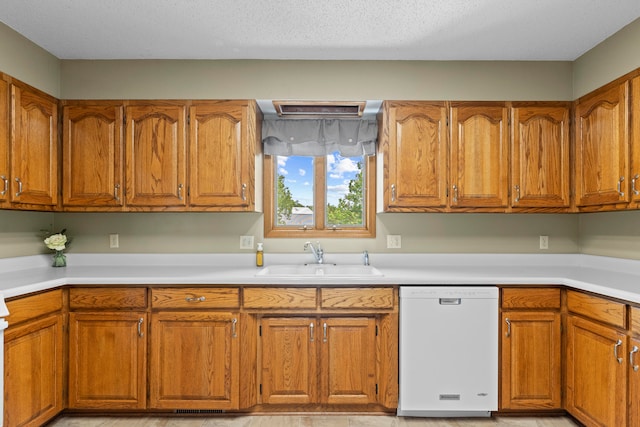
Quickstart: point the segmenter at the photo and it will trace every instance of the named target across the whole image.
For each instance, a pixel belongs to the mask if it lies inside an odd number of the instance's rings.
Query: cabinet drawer
[[[639,336],[640,336],[640,307],[631,307],[630,314],[630,328],[633,334]]]
[[[71,288],[69,295],[69,305],[70,309],[120,309],[147,308],[146,288],[141,287],[133,288],[118,287],[114,288]]]
[[[502,289],[502,307],[511,309],[515,308],[532,309],[540,308],[549,309],[560,309],[561,303],[560,288],[528,288],[506,288]]]
[[[274,288],[245,288],[243,294],[243,302],[244,308],[305,308],[309,309],[316,308],[316,288],[305,288],[291,287],[287,288],[279,287]]]
[[[347,309],[352,308],[393,308],[394,304],[394,296],[392,288],[379,288],[325,288],[321,289],[321,308],[343,308]]]
[[[61,310],[63,305],[62,294],[62,289],[55,290],[39,294],[23,297],[6,302],[10,315],[5,319],[12,325],[27,320],[32,319],[50,313]]]
[[[567,291],[567,307],[569,311],[606,323],[610,324],[617,327],[624,328],[626,324],[626,305],[622,303],[611,301],[607,299],[574,291]]]
[[[192,309],[207,308],[239,308],[239,292],[238,288],[155,288],[151,291],[152,299],[151,304],[153,308],[188,308]]]

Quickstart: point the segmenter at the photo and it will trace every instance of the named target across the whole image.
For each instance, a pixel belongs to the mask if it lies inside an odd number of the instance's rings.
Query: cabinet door
[[[631,129],[631,150],[630,171],[629,176],[631,181],[630,196],[635,205],[634,207],[638,207],[637,203],[640,203],[640,77],[635,77],[631,83],[631,88],[632,92],[631,99],[632,100],[631,113],[632,122]]]
[[[262,381],[262,402],[266,404],[297,404],[316,403],[318,386],[317,363],[317,343],[320,337],[315,318],[262,318],[261,326],[262,361],[261,365]]]
[[[451,119],[450,204],[452,208],[479,208],[483,207],[506,208],[508,201],[507,179],[508,175],[508,111],[504,104],[489,103],[483,104],[458,102],[451,105]]]
[[[150,371],[150,407],[156,409],[237,409],[239,400],[239,330],[238,313],[198,312],[160,312],[152,314],[152,328]]]
[[[569,413],[587,426],[625,426],[627,418],[627,367],[626,338],[624,334],[613,328],[606,327],[570,314],[568,319],[567,346],[567,360],[566,364],[567,378],[566,408]]]
[[[575,162],[576,174],[576,206],[593,206],[629,202],[628,182],[630,178],[627,173],[629,166],[628,109],[628,81],[585,99],[579,101],[576,107],[575,137],[576,141],[576,158]]]
[[[561,317],[559,312],[502,312],[502,330],[501,409],[558,409],[562,407],[561,396]]]
[[[41,426],[63,410],[63,323],[61,313],[43,319],[29,322],[17,327],[7,329],[5,333],[4,410],[4,426]]]
[[[333,404],[363,404],[376,403],[376,319],[372,317],[356,318],[327,318],[321,320],[322,330],[321,363],[320,367],[321,389],[320,403]]]
[[[186,148],[185,144],[186,132],[185,122],[186,108],[183,104],[159,103],[154,105],[144,104],[135,104],[126,106],[126,202],[128,206],[155,207],[186,207],[187,190],[186,185]]]
[[[388,171],[388,180],[385,184],[384,192],[385,210],[392,210],[396,208],[412,208],[437,207],[444,208],[446,204],[446,182],[447,112],[445,103],[389,103],[385,105],[388,137],[388,156],[385,160]]]
[[[227,101],[214,103],[197,103],[190,107],[190,181],[190,205],[195,206],[205,206],[218,207],[224,210],[246,210],[254,206],[254,174],[256,135],[256,108],[251,102]]]
[[[0,204],[10,200],[10,186],[9,184],[10,174],[10,92],[9,83],[0,76]]]
[[[58,162],[57,101],[53,98],[33,92],[25,88],[12,85],[12,146],[11,153],[12,187],[11,196],[12,202],[37,205],[56,205],[58,201]]]
[[[628,364],[629,373],[628,377],[629,381],[629,394],[628,398],[629,406],[629,426],[635,426],[640,425],[640,341],[636,338],[630,339],[629,352],[629,366]]]
[[[520,105],[516,102],[512,111],[512,158],[511,165],[512,207],[541,208],[547,207],[565,208],[570,206],[569,191],[570,187],[569,138],[569,106]]]
[[[121,312],[82,313],[70,312],[69,317],[69,407],[79,409],[140,409],[146,407],[146,353],[147,349],[146,326],[146,312]]]
[[[111,207],[122,206],[123,196],[123,106],[119,105],[107,104],[103,105],[68,105],[63,108],[63,202],[64,206]]]

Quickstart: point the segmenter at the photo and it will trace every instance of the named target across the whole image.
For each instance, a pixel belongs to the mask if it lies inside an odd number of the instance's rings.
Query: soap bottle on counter
[[[256,255],[256,265],[257,267],[261,267],[265,264],[264,263],[263,244],[258,242],[257,246]]]

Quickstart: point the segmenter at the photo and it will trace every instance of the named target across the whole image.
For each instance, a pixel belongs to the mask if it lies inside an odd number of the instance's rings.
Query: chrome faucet
[[[365,266],[369,266],[370,265],[369,254],[367,250],[366,249],[363,253],[363,261]]]
[[[305,250],[309,249],[312,253],[313,254],[317,264],[323,264],[324,262],[324,252],[320,245],[320,242],[316,242],[317,247],[314,247],[313,243],[309,241],[304,243],[304,250]]]

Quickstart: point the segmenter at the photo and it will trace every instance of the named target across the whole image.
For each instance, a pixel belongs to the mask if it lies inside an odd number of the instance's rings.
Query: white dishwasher
[[[498,405],[498,290],[495,286],[400,286],[399,392],[398,416],[435,417],[489,417]]]

